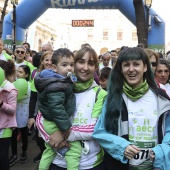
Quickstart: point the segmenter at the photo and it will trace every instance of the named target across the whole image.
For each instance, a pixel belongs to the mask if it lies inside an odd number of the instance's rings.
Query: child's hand
[[[57,148],[57,149],[61,149],[61,148],[65,147],[69,148],[71,146],[67,143],[69,142],[66,142],[65,140],[59,144]]]
[[[59,131],[55,131],[51,136],[50,134],[50,138],[49,143],[52,147],[57,148],[61,142],[63,142],[64,139],[61,132]]]
[[[62,134],[65,140],[67,140],[68,136],[70,135],[71,129],[72,128],[68,129],[67,131],[63,131]]]

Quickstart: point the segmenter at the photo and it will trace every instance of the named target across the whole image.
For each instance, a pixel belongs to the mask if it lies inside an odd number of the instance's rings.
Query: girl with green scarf
[[[101,146],[105,149],[107,153],[105,156],[105,163],[108,170],[152,170],[156,168],[163,170],[168,170],[170,166],[170,162],[168,156],[170,152],[170,148],[169,144],[170,140],[169,136],[170,134],[170,103],[169,98],[165,91],[157,87],[151,68],[148,57],[144,50],[135,46],[134,48],[127,48],[121,51],[119,57],[115,66],[111,73],[109,82],[107,99],[103,107],[102,113],[96,125],[93,136]]]
[[[43,119],[41,115],[42,114],[38,114],[36,121],[37,126],[44,140],[49,143],[52,147],[59,148],[63,147],[68,146],[68,142],[79,141],[81,142],[82,150],[79,167],[79,169],[84,170],[104,170],[103,163],[103,157],[104,155],[103,150],[100,145],[95,142],[92,135],[94,128],[102,109],[102,106],[106,96],[106,92],[100,88],[95,82],[93,76],[98,63],[98,57],[94,49],[86,47],[79,50],[74,57],[75,61],[75,73],[77,78],[77,82],[74,86],[74,94],[76,98],[76,109],[73,116],[71,130],[69,134],[67,139],[65,138],[61,144],[58,138],[62,139],[61,132],[57,131],[51,135],[49,135],[44,131],[43,124]],[[53,162],[50,166],[49,170],[66,170],[67,168],[66,160],[58,155],[57,155]]]

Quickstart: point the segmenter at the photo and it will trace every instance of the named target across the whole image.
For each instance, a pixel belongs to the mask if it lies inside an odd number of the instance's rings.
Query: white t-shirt
[[[99,66],[99,70],[100,70],[105,67],[108,67],[112,69],[112,66],[110,61],[108,66],[104,66],[103,63],[100,63]]]
[[[1,53],[0,56],[0,60],[2,60],[7,61],[6,57]]]
[[[150,167],[152,170],[152,164],[149,159],[149,153],[150,149],[156,146],[157,142],[157,129],[154,127],[157,127],[158,113],[157,105],[156,96],[150,89],[145,95],[136,101],[134,102],[130,99],[128,97],[127,107],[128,111],[129,129],[129,140],[141,150],[141,152],[134,157],[134,158],[129,161],[130,166],[130,170],[133,170],[134,167],[137,170],[136,168],[139,167],[139,170],[142,166],[145,169],[150,170]]]
[[[26,65],[24,61],[21,63],[16,63],[15,61],[15,66],[16,70],[17,70],[19,66],[24,65]]]

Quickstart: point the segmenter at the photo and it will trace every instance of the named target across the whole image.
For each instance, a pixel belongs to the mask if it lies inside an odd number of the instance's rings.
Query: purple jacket
[[[17,91],[14,86],[13,84],[8,81],[7,81],[4,87],[0,89],[0,100],[4,101],[3,102],[3,104],[1,108],[0,109],[0,129],[8,128],[13,127],[17,127],[16,118],[16,113],[17,97]]]

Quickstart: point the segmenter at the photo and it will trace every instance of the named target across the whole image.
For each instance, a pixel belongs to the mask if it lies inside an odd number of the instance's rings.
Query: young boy
[[[61,48],[53,52],[52,58],[53,70],[47,69],[40,72],[35,78],[35,86],[38,92],[39,108],[44,118],[45,118],[43,123],[45,130],[49,135],[53,134],[57,129],[63,134],[69,134],[71,126],[71,117],[73,116],[76,106],[76,102],[75,97],[73,91],[73,81],[70,77],[74,71],[74,57],[73,53],[69,50],[65,48]],[[72,146],[68,149],[64,148],[59,153],[64,156],[63,151],[68,150],[65,155],[66,163],[67,161],[67,170],[78,170],[79,162],[81,155],[81,146],[79,141],[69,143]],[[55,157],[56,153],[54,149],[52,149],[50,145],[46,144],[46,149],[43,153],[39,166],[39,170],[48,170],[50,165]],[[67,137],[66,135],[63,139]],[[59,152],[58,149],[57,153]],[[61,134],[60,137],[61,139]]]
[[[100,70],[100,74],[99,79],[100,85],[102,88],[103,89],[107,91],[107,85],[109,77],[111,70],[111,68],[107,67],[105,67]]]

